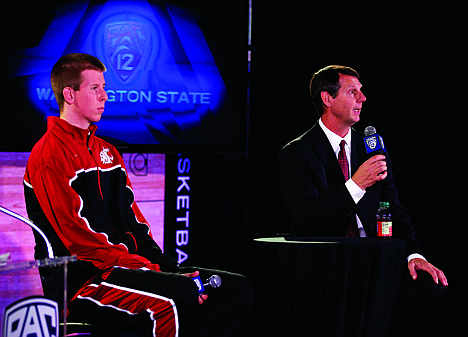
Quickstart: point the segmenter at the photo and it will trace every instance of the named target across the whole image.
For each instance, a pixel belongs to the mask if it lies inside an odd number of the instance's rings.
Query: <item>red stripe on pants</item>
[[[105,281],[98,285],[90,285],[83,289],[78,298],[90,300],[100,306],[110,307],[123,312],[133,315],[143,312],[148,312],[154,322],[153,335],[159,337],[169,337],[178,336],[178,319],[177,310],[175,304],[171,299],[151,293],[110,284]]]

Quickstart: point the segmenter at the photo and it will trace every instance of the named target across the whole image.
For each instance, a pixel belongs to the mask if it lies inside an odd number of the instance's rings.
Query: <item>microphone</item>
[[[217,288],[221,286],[222,282],[220,276],[216,275],[212,275],[207,281],[208,282],[202,285],[205,286],[209,286],[213,288]]]
[[[365,148],[366,146],[366,151],[369,156],[369,158],[375,155],[380,154],[384,154],[386,153],[385,146],[383,140],[381,136],[377,134],[376,129],[372,126],[367,126],[364,131],[365,136],[364,138]]]
[[[204,292],[205,288],[206,287],[217,288],[221,286],[222,282],[221,277],[217,275],[213,275],[208,279],[207,279],[205,284],[203,284],[200,277],[198,276],[194,278],[193,279],[195,283],[196,283],[199,290],[199,293]]]

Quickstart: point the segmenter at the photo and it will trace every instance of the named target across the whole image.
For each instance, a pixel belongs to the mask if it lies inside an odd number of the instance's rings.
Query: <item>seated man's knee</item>
[[[238,289],[239,294],[243,297],[243,299],[249,302],[253,302],[255,295],[254,297],[254,292],[252,286],[250,282],[245,276],[241,275],[239,275],[237,279]]]
[[[177,275],[171,280],[172,292],[171,297],[176,303],[179,302],[188,303],[192,302],[198,305],[198,288],[195,282],[191,278],[181,275]]]

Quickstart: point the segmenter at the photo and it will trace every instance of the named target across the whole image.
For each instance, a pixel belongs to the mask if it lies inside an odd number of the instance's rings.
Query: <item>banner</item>
[[[165,221],[164,244],[164,252],[172,256],[177,258],[179,264],[186,262],[190,257],[190,255],[193,250],[190,238],[191,225],[190,220],[191,192],[191,167],[192,163],[189,156],[182,154],[175,155],[169,153],[166,157]]]

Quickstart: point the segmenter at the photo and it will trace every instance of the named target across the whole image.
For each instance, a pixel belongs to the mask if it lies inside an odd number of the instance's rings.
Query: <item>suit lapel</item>
[[[364,145],[362,139],[362,137],[360,137],[359,133],[353,129],[352,128],[351,143],[351,176],[353,175],[362,164],[365,160]]]
[[[311,145],[312,149],[322,161],[330,174],[338,183],[344,183],[345,181],[344,176],[335,154],[329,141],[317,121],[317,123],[312,127],[310,135],[311,141]]]
[[[310,131],[311,146],[313,150],[322,161],[333,177],[340,183],[344,183],[344,177],[335,154],[325,134],[317,122]],[[366,159],[365,149],[361,135],[358,131],[351,129],[351,176],[353,175]]]

